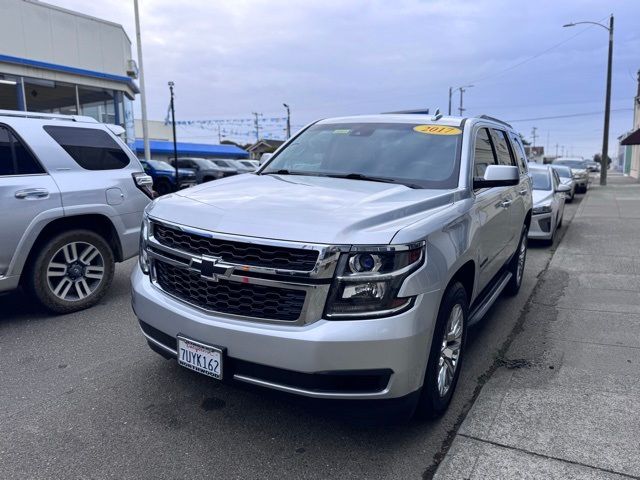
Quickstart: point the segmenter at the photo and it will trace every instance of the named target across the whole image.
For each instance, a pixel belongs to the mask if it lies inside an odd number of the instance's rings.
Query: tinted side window
[[[511,137],[513,148],[514,153],[516,156],[518,164],[520,167],[521,173],[525,173],[528,172],[528,168],[527,163],[526,156],[522,146],[519,140],[516,136],[512,135]]]
[[[10,132],[4,128],[0,127],[0,176],[9,175],[14,174],[14,161],[12,153],[11,144],[11,139]]]
[[[514,166],[516,165],[511,153],[507,138],[505,132],[498,130],[492,129],[492,133],[496,152],[499,165]]]
[[[123,168],[129,164],[129,158],[116,142],[104,131],[97,129],[55,126],[43,126],[44,130],[83,168],[89,170],[110,170]]]
[[[45,173],[39,163],[18,138],[10,131],[6,128],[0,126],[0,175],[24,175]]]
[[[488,130],[486,128],[482,128],[477,131],[476,137],[474,157],[474,163],[473,176],[482,178],[488,165],[493,165],[497,163],[492,142],[489,136]]]

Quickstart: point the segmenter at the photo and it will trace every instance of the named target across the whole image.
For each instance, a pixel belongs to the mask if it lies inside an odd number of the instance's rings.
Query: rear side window
[[[7,128],[0,126],[0,176],[15,175],[21,175],[40,174],[45,172],[39,163],[31,153],[17,137]]]
[[[528,169],[526,157],[525,153],[519,139],[513,135],[511,137],[514,153],[516,156],[518,163],[520,167],[521,173],[527,173]]]
[[[44,130],[83,168],[89,170],[111,170],[125,168],[131,161],[127,155],[114,140],[105,131],[97,129],[55,126],[43,126]]]
[[[493,139],[499,165],[514,166],[516,165],[513,157],[512,156],[508,141],[505,132],[498,130],[492,129]]]
[[[486,128],[482,128],[477,131],[476,138],[474,156],[474,169],[473,176],[479,178],[483,178],[488,165],[494,165],[497,163],[492,142],[489,136],[488,130]]]

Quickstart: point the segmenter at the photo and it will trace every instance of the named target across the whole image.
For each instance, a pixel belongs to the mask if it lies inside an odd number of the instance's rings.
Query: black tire
[[[468,310],[468,297],[464,287],[460,282],[456,282],[448,288],[443,297],[440,307],[435,327],[423,384],[417,404],[415,413],[416,417],[424,419],[429,418],[436,418],[442,416],[448,408],[454,393],[462,366],[467,332]],[[459,355],[455,364],[455,369],[448,388],[445,393],[441,394],[438,384],[442,347],[446,329],[453,311],[458,305],[461,309],[462,317],[462,330],[459,345]]]
[[[26,286],[34,298],[48,310],[54,313],[68,313],[88,308],[96,304],[104,295],[112,282],[115,265],[113,253],[109,245],[99,234],[86,230],[73,230],[59,234],[45,244],[30,264],[27,270]],[[65,246],[75,250],[75,262],[57,261],[66,258]],[[57,270],[57,275],[49,277],[48,270]],[[54,291],[60,286],[58,296]],[[90,247],[96,248],[96,255]],[[58,267],[61,263],[65,263],[62,267]],[[83,261],[91,257],[88,262]]]
[[[522,231],[519,244],[515,253],[508,266],[508,270],[512,275],[504,290],[507,295],[514,296],[519,292],[524,274],[524,269],[526,265],[526,260],[528,244],[528,226],[524,224]],[[520,265],[520,260],[523,246],[524,244],[524,257]]]
[[[157,192],[158,196],[162,196],[173,192],[174,190],[172,186],[168,181],[164,180],[159,180],[154,187],[154,190]]]

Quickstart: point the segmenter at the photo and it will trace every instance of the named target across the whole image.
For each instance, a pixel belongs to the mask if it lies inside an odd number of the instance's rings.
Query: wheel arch
[[[116,262],[121,262],[123,259],[123,252],[118,233],[115,227],[109,218],[101,214],[80,214],[78,215],[60,217],[49,222],[39,233],[36,239],[30,249],[21,274],[21,284],[24,280],[24,275],[28,268],[37,256],[40,249],[45,243],[55,236],[66,231],[78,229],[91,231],[103,237],[110,247],[113,253]]]
[[[467,293],[469,305],[471,305],[474,293],[476,268],[474,260],[469,260],[459,267],[457,271],[453,274],[443,292],[443,295],[455,282],[460,282],[465,289],[466,293]]]

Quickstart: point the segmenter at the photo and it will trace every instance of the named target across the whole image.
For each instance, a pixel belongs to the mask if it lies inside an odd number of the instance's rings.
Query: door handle
[[[519,194],[524,196],[525,195],[529,192],[528,191],[526,188],[518,191]]]
[[[511,205],[512,201],[513,200],[505,200],[500,203],[500,206],[504,208],[508,208]]]
[[[19,199],[40,198],[45,198],[49,196],[48,190],[44,188],[32,188],[28,189],[20,190],[15,192],[15,197]]]

